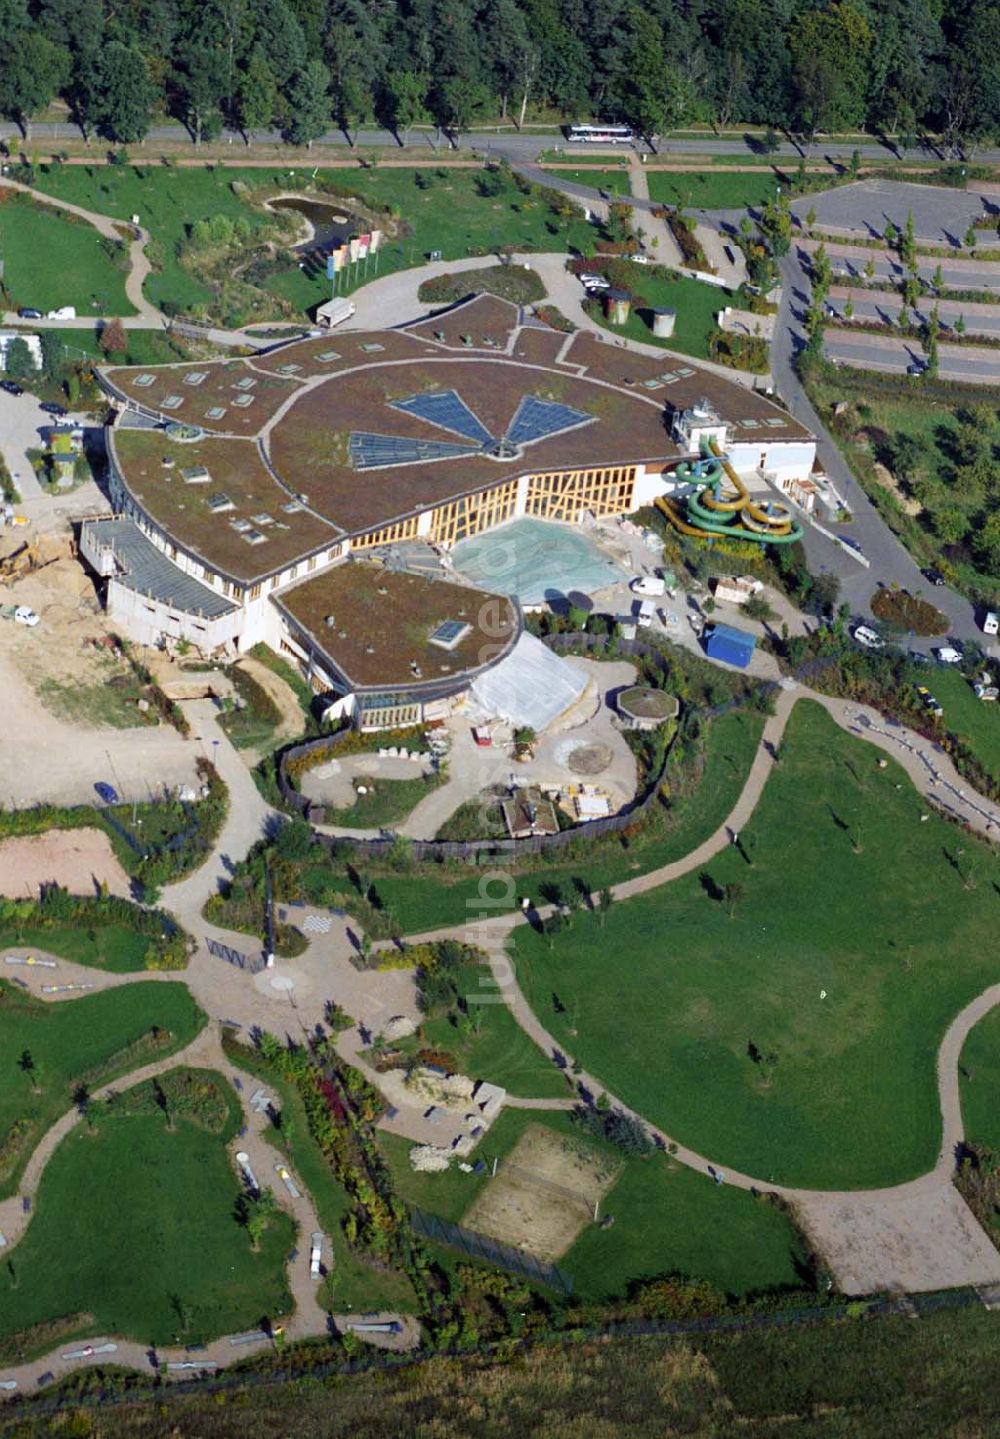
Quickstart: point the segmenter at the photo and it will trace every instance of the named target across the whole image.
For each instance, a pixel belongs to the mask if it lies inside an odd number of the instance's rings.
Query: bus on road
[[[600,124],[572,124],[565,128],[566,139],[572,143],[632,144],[635,137],[633,129],[626,125]]]

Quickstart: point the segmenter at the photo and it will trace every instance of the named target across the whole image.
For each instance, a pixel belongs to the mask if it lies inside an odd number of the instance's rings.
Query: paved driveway
[[[851,229],[873,238],[882,236],[888,220],[901,232],[906,225],[908,213],[912,211],[916,238],[927,244],[959,247],[970,224],[995,206],[994,202],[980,195],[950,188],[872,179],[865,180],[817,195],[805,196],[794,202],[791,209],[802,220],[811,208],[815,211],[817,228],[837,230]],[[986,242],[998,238],[983,232]]]

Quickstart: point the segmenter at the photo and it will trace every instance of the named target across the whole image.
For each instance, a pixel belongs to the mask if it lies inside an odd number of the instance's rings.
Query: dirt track
[[[78,829],[69,831],[51,830],[41,834],[0,841],[0,892],[9,897],[35,896],[43,884],[55,881],[73,894],[91,895],[102,882],[111,893],[127,897],[129,893],[129,880],[113,852],[108,835],[98,829]]]

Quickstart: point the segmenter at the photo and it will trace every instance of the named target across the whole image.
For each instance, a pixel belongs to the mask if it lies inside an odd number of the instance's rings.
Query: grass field
[[[430,250],[441,250],[446,260],[484,252],[508,242],[546,250],[561,250],[592,238],[593,228],[581,220],[564,221],[507,182],[497,195],[481,195],[482,170],[438,170],[429,162],[425,170],[363,172],[357,168],[324,170],[319,173],[375,201],[393,206],[407,224],[406,236],[384,242],[377,272],[382,274],[424,263]],[[163,248],[164,268],[147,281],[146,294],[156,304],[167,302],[186,310],[209,301],[208,287],[177,264],[177,250],[193,222],[221,213],[231,219],[242,216],[255,226],[265,223],[263,213],[233,192],[233,181],[256,185],[289,181],[288,170],[217,168],[209,164],[202,169],[159,166],[69,166],[41,170],[37,183],[40,190],[102,213],[126,220],[135,212]],[[303,310],[330,297],[326,276],[294,267],[270,280],[267,286]],[[355,283],[349,279],[341,285],[345,294]],[[297,185],[307,178],[304,174],[292,179]]]
[[[574,1278],[574,1292],[583,1299],[605,1299],[624,1293],[629,1280],[676,1272],[708,1279],[720,1289],[738,1295],[801,1284],[797,1267],[803,1256],[797,1234],[780,1211],[740,1190],[718,1185],[658,1153],[647,1160],[626,1159],[619,1178],[602,1203],[602,1213],[614,1215],[614,1224],[607,1231],[590,1223],[558,1264]],[[442,1174],[415,1174],[408,1163],[410,1143],[394,1135],[379,1135],[379,1142],[391,1167],[399,1193],[411,1205],[457,1223],[489,1182],[489,1173],[466,1175],[454,1168]],[[581,1132],[565,1113],[507,1110],[503,1112],[475,1153],[491,1166],[493,1157],[508,1155],[529,1125],[540,1122],[555,1132],[579,1137]],[[603,1150],[618,1163],[622,1156],[588,1134],[587,1143]]]
[[[673,206],[680,204],[687,209],[738,209],[761,204],[766,199],[775,199],[778,180],[769,168],[764,174],[720,172],[707,170],[692,172],[660,171],[650,170],[646,176],[651,200]]]
[[[330,1240],[334,1263],[327,1284],[328,1297],[335,1307],[361,1309],[398,1308],[408,1313],[415,1307],[415,1297],[409,1281],[402,1272],[367,1265],[347,1243],[343,1230],[343,1220],[351,1208],[351,1200],[335,1178],[310,1134],[302,1100],[294,1087],[276,1075],[272,1067],[241,1046],[234,1062],[238,1068],[261,1079],[279,1097],[281,1117],[280,1127],[268,1126],[263,1135],[288,1161],[293,1172],[302,1182],[314,1201],[319,1219]]]
[[[932,397],[917,390],[902,376],[897,387],[886,379],[876,388],[863,372],[846,369],[827,376],[808,376],[808,394],[836,437],[837,444],[858,479],[919,564],[939,567],[956,587],[981,594],[1000,594],[995,569],[975,546],[983,521],[996,504],[983,479],[1000,457],[1000,419],[995,402],[962,401],[959,396]],[[904,514],[894,493],[888,491],[873,468],[876,461],[885,464],[892,474],[905,479],[908,492],[923,508],[921,515]],[[982,454],[978,462],[969,448],[968,437],[973,431]],[[851,407],[841,418],[833,417],[833,407],[844,401]],[[929,586],[924,596],[933,602],[933,592]]]
[[[502,1085],[511,1093],[523,1097],[544,1097],[567,1098],[570,1092],[564,1073],[542,1052],[517,1024],[490,978],[487,968],[473,967],[459,971],[457,978],[461,998],[467,1002],[470,1028],[465,1033],[446,1015],[422,1021],[420,1039],[407,1041],[402,1047],[411,1051],[420,1048],[440,1049],[453,1057],[455,1071]]]
[[[294,1223],[283,1212],[272,1217],[256,1254],[232,1210],[241,1188],[224,1145],[239,1129],[240,1109],[223,1076],[213,1076],[230,1104],[224,1132],[210,1133],[182,1113],[174,1117],[172,1130],[154,1106],[138,1114],[115,1115],[95,1105],[92,1133],[86,1124],[77,1125],[58,1148],[41,1178],[34,1215],[23,1240],[0,1272],[0,1337],[77,1312],[93,1315],[88,1332],[121,1335],[150,1343],[195,1342],[260,1324],[262,1316],[280,1316],[291,1304],[284,1280],[284,1258],[294,1239]]]
[[[176,362],[188,357],[190,351],[172,341],[162,331],[129,329],[124,332],[128,341],[124,363],[134,365],[152,365]],[[67,358],[73,361],[92,359],[104,361],[97,330],[59,329],[53,327],[48,329],[48,333],[58,335],[64,342]]]
[[[985,703],[977,699],[967,679],[957,670],[941,666],[926,682],[942,705],[944,712],[943,721],[947,728],[967,743],[975,752],[986,769],[994,775],[1000,774],[1000,706],[996,703]]]
[[[445,782],[446,776],[437,770],[426,775],[419,775],[410,779],[364,779],[365,794],[358,793],[354,804],[341,808],[327,808],[326,823],[350,828],[373,829],[392,826],[404,820],[428,794]]]
[[[932,1167],[941,1127],[934,1076],[936,1051],[949,1021],[995,977],[996,900],[987,848],[931,816],[894,762],[879,771],[873,749],[841,732],[820,708],[803,702],[793,712],[779,764],[742,839],[753,867],[730,847],[700,872],[610,910],[605,931],[580,919],[553,945],[524,927],[516,932],[516,960],[520,981],[543,1024],[610,1089],[699,1153],[765,1180],[812,1187],[864,1187],[899,1183]],[[739,886],[730,904],[725,885]]]
[[[0,950],[13,949],[27,953],[40,950],[76,963],[98,967],[116,973],[136,972],[145,969],[144,959],[150,944],[149,938],[137,933],[127,925],[114,923],[84,928],[73,924],[45,926],[0,927]]]
[[[1000,1008],[996,1008],[978,1022],[967,1038],[959,1061],[959,1080],[965,1136],[969,1142],[985,1144],[1000,1151]]]
[[[631,194],[630,177],[628,170],[619,166],[609,165],[606,160],[602,163],[583,163],[573,156],[574,164],[580,164],[580,168],[568,169],[561,168],[547,170],[551,183],[557,185],[561,182],[568,182],[596,188],[618,197],[629,198]]]
[[[633,288],[642,298],[643,303],[633,308],[624,326],[613,326],[606,321],[602,306],[594,315],[602,327],[611,333],[702,359],[709,358],[708,339],[717,326],[716,315],[732,298],[730,292],[687,277],[666,280],[654,277],[634,266],[638,272]],[[648,307],[673,309],[676,315],[674,334],[668,339],[660,340],[653,336],[651,315]]]
[[[89,224],[40,204],[15,201],[0,206],[0,236],[5,264],[4,283],[10,301],[9,308],[34,307],[45,311],[68,305],[74,306],[79,314],[131,316],[135,313],[125,294],[125,271],[118,268],[103,247],[104,238]]]
[[[186,987],[178,983],[140,982],[62,1002],[36,1002],[3,981],[0,985],[0,1194],[11,1192],[27,1158],[45,1131],[72,1106],[74,1089],[83,1080],[93,1089],[134,1068],[187,1046],[205,1020]],[[146,1038],[154,1026],[169,1033],[169,1041],[159,1045]]]
[[[311,1439],[389,1439],[415,1432],[415,1422],[444,1439],[526,1439],[538,1436],[585,1436],[589,1439],[731,1439],[946,1439],[985,1439],[1000,1428],[1000,1389],[993,1379],[1000,1318],[978,1305],[911,1318],[898,1315],[715,1335],[543,1342],[507,1355],[432,1356],[420,1366],[374,1370],[305,1383],[300,1379],[236,1390],[226,1405],[202,1389],[101,1406],[100,1439],[158,1439],[185,1433],[205,1439],[240,1439],[253,1434],[308,1434]],[[1,1432],[22,1435],[26,1423],[16,1408]]]
[[[705,765],[701,780],[693,794],[679,796],[673,801],[666,826],[635,837],[625,849],[618,843],[608,845],[597,858],[577,857],[516,876],[517,894],[541,902],[545,885],[555,882],[565,886],[579,879],[591,892],[674,861],[702,843],[723,823],[742,789],[760,739],[764,720],[757,714],[742,710],[721,716],[708,726]],[[491,909],[489,902],[480,908],[480,877],[474,876],[451,880],[445,870],[439,875],[426,872],[385,876],[375,882],[383,903],[397,915],[406,934],[467,921],[473,923]],[[481,891],[487,899],[498,894],[498,886]]]

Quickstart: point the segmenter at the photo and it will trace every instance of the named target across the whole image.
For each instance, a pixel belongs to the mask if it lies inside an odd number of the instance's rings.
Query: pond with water
[[[293,211],[305,217],[313,227],[313,236],[294,247],[296,252],[309,257],[325,256],[353,235],[357,234],[362,227],[358,218],[345,211],[343,206],[305,198],[290,196],[269,201],[271,209],[281,211]]]

